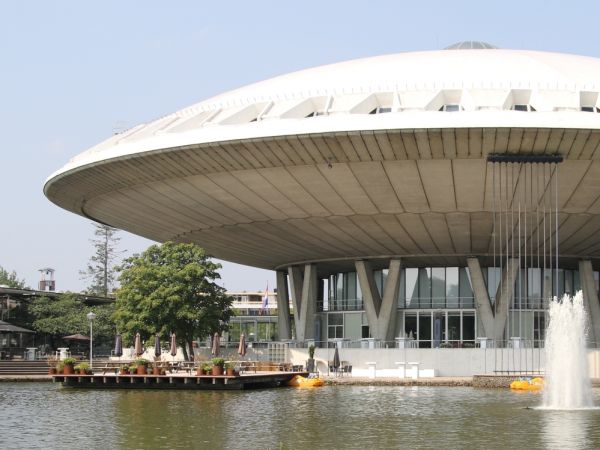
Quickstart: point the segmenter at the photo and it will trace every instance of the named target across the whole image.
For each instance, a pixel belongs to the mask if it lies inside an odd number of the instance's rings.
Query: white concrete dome
[[[339,261],[361,257],[411,256],[423,258],[489,254],[490,212],[489,171],[484,157],[491,153],[560,154],[567,160],[560,166],[569,179],[561,192],[561,209],[565,229],[560,238],[569,244],[569,231],[595,224],[600,214],[598,148],[600,141],[600,59],[555,53],[496,49],[488,44],[472,43],[445,50],[393,54],[333,64],[291,73],[231,91],[116,135],[72,159],[46,181],[45,192],[50,200],[71,211],[161,242],[168,239],[197,242],[217,257],[268,269],[308,261]],[[584,244],[578,240],[563,250],[564,255],[600,256],[600,238],[587,236]]]

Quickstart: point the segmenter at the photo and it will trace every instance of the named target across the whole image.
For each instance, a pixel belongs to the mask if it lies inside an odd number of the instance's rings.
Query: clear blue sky
[[[229,1],[211,2],[189,1],[5,1],[0,4],[0,104],[2,213],[0,217],[0,266],[15,271],[33,287],[39,279],[38,267],[55,267],[58,290],[81,290],[87,285],[78,275],[92,253],[90,221],[67,212],[50,203],[42,194],[43,180],[73,156],[110,136],[115,128],[143,123],[227,90],[290,71],[343,60],[388,53],[441,48],[461,40],[483,40],[504,48],[542,50],[600,56],[598,33],[600,2],[592,1],[401,1]],[[226,287],[233,290],[263,290],[267,281],[274,287],[274,273],[223,262],[222,276]],[[122,247],[128,254],[143,251],[150,242],[122,231]]]

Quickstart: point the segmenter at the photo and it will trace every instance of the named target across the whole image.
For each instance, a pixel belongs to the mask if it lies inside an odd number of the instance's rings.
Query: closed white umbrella
[[[245,335],[243,332],[240,337],[240,340],[238,350],[238,354],[242,357],[244,357],[246,354],[246,342]]]
[[[213,339],[212,352],[211,352],[214,357],[215,357],[219,356],[220,350],[220,338],[218,332],[215,332]]]
[[[177,349],[176,334],[174,333],[171,334],[170,349],[170,353],[173,357],[173,360],[177,353]]]
[[[135,334],[134,352],[136,357],[139,357],[143,352],[140,333],[139,332]]]

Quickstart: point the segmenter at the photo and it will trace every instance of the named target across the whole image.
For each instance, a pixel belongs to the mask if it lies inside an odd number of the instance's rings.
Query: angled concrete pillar
[[[373,338],[388,342],[394,340],[395,336],[395,329],[398,289],[399,285],[401,264],[400,260],[395,259],[390,261],[386,283],[384,287],[383,298],[380,295],[374,280],[373,270],[368,262],[360,260],[355,262],[355,266],[363,297],[363,302],[371,335]]]
[[[510,305],[512,304],[514,296],[515,284],[518,274],[519,266],[519,262],[518,258],[509,258],[502,272],[502,277],[496,294],[495,323],[495,335],[494,339],[500,341],[503,339]]]
[[[479,334],[483,337],[494,338],[494,315],[487,289],[480,265],[479,260],[475,257],[469,257],[467,261],[475,302],[476,312],[483,329]]]
[[[276,271],[277,293],[278,326],[279,340],[286,340],[291,339],[291,328],[289,304],[289,299],[287,277],[286,272],[280,271]]]
[[[579,272],[583,296],[584,306],[588,314],[590,334],[589,339],[595,343],[596,347],[600,346],[600,304],[594,278],[592,265],[590,260],[581,260],[579,263]]]
[[[303,267],[293,266],[288,269],[288,274],[290,278],[290,285],[292,293],[292,299],[294,306],[294,315],[296,334],[296,340],[302,342],[308,339],[319,340],[315,333],[315,322],[316,302],[318,285],[317,278],[316,265],[312,264],[307,264]]]

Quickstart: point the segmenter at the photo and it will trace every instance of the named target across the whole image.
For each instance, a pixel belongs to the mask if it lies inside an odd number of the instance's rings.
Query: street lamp
[[[87,319],[89,320],[90,324],[90,370],[92,370],[93,366],[93,360],[92,362],[93,354],[93,321],[96,317],[96,314],[90,311],[87,315]]]

